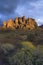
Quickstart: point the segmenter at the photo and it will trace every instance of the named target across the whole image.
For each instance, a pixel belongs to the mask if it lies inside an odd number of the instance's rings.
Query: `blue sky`
[[[39,25],[43,24],[43,0],[0,0],[0,24],[1,22],[2,21],[7,20],[11,18],[13,19],[18,16],[24,16],[25,14],[26,17],[30,17],[35,19],[37,21],[38,25]]]

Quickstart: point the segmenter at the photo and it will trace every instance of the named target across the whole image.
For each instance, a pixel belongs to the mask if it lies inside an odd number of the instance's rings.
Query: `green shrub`
[[[1,45],[1,49],[3,50],[4,54],[8,54],[12,51],[14,50],[14,46],[13,45],[9,43],[6,43]]]

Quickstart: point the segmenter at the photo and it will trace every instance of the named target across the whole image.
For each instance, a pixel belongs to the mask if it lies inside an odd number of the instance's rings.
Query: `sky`
[[[20,17],[18,16],[22,17],[21,16],[31,17],[29,18],[34,18],[36,21],[38,25],[42,25],[43,23],[43,0],[0,0],[0,24],[5,20],[7,20],[11,18],[14,19],[16,17]]]

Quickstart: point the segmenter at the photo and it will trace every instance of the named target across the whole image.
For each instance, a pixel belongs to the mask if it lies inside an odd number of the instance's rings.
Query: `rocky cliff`
[[[22,17],[16,17],[14,20],[10,19],[6,22],[5,20],[3,23],[3,28],[8,29],[6,28],[11,29],[27,29],[32,30],[36,28],[37,28],[37,24],[35,20],[36,19],[31,18],[27,18],[24,16]]]

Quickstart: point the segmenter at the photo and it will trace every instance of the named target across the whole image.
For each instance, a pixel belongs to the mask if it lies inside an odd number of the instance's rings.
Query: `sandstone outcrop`
[[[7,27],[7,22],[5,20],[3,23],[3,28],[6,29]]]
[[[13,20],[11,19],[9,20],[8,20],[7,24],[7,28],[14,29],[15,25]]]
[[[37,23],[36,23],[35,19],[30,18],[26,18],[25,16],[21,17],[17,17],[13,20],[11,19],[6,22],[5,20],[3,23],[3,27],[7,29],[7,28],[12,29],[28,29],[32,30],[36,28],[37,27]]]

